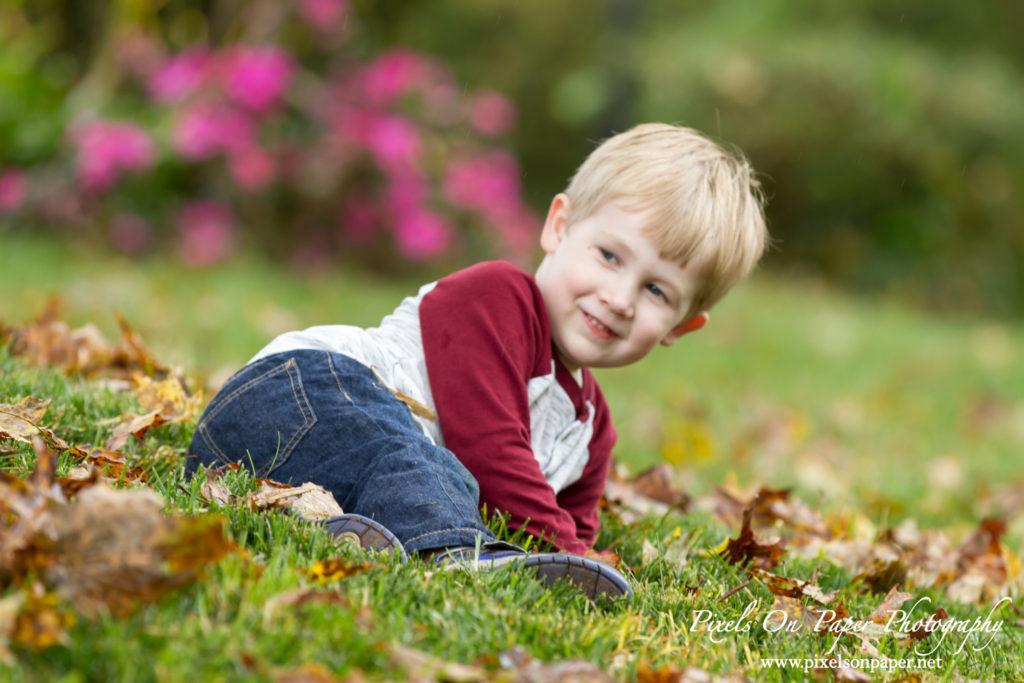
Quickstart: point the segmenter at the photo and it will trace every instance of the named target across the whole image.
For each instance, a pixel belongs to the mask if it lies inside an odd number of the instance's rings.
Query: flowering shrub
[[[119,249],[136,253],[172,241],[183,260],[194,265],[216,264],[244,245],[307,261],[356,256],[386,267],[396,254],[409,261],[434,261],[460,254],[472,258],[500,256],[526,262],[539,228],[537,218],[522,202],[517,161],[500,146],[500,138],[515,129],[517,111],[505,97],[495,92],[465,93],[445,64],[420,53],[397,48],[364,61],[352,57],[353,24],[344,0],[300,0],[287,10],[273,34],[220,46],[195,46],[173,53],[139,27],[123,26],[117,39],[118,84],[97,107],[72,112],[62,153],[50,163],[30,168],[6,167],[0,156],[0,217],[15,215],[32,224],[70,224],[95,228]]]

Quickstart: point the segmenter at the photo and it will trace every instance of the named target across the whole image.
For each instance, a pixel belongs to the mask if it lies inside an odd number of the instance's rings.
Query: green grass
[[[714,313],[709,327],[633,367],[599,373],[621,433],[615,456],[635,473],[683,443],[677,471],[688,493],[700,494],[725,481],[734,486],[790,486],[816,509],[870,526],[912,517],[924,527],[941,526],[957,539],[993,508],[991,492],[1020,482],[1024,330],[1000,321],[935,319],[890,304],[857,300],[804,283],[762,275],[733,293]],[[406,644],[447,660],[498,667],[498,656],[518,645],[539,661],[588,659],[618,678],[633,679],[642,665],[657,669],[696,666],[721,674],[742,673],[752,680],[803,680],[802,672],[760,668],[759,657],[822,657],[831,641],[807,634],[786,639],[759,628],[772,595],[756,581],[718,602],[749,577],[708,551],[736,532],[705,513],[651,518],[630,526],[606,515],[598,547],[614,547],[637,572],[636,601],[630,605],[594,606],[570,589],[548,590],[516,572],[476,575],[432,573],[419,563],[384,562],[381,567],[326,585],[347,597],[348,606],[318,604],[267,611],[270,598],[309,582],[303,568],[340,554],[359,563],[359,552],[336,548],[319,528],[284,515],[228,510],[228,534],[249,552],[213,565],[204,578],[126,619],[79,617],[66,643],[37,652],[15,645],[15,665],[0,671],[0,680],[270,680],[315,661],[340,678],[355,671],[398,680],[409,675],[389,657],[390,643]],[[0,321],[11,324],[31,318],[51,291],[65,298],[67,320],[76,325],[94,322],[114,339],[113,310],[123,311],[159,359],[214,384],[242,364],[278,331],[328,322],[372,325],[419,285],[348,273],[291,274],[250,260],[209,271],[188,271],[161,261],[136,263],[103,255],[87,258],[47,243],[5,238],[0,257]],[[25,365],[3,353],[0,357],[0,403],[28,395],[53,398],[44,421],[74,444],[102,442],[111,428],[96,423],[133,407],[133,398]],[[152,459],[155,452],[184,455],[192,427],[158,428],[126,450],[155,473],[152,485],[168,499],[171,510],[202,513],[196,482],[185,482],[180,462]],[[956,672],[972,678],[1013,680],[1021,678],[1019,629],[1009,628],[992,647],[955,654],[955,640],[939,648],[947,666],[923,675],[926,680],[952,680]],[[782,573],[804,579],[821,567],[823,589],[840,589],[851,614],[866,615],[879,601],[843,570],[819,561],[788,560]],[[695,610],[711,608],[720,619],[737,619],[751,600],[760,601],[751,630],[714,644],[708,633],[687,631]],[[958,619],[984,616],[986,609],[958,605],[938,593],[914,591],[932,597]],[[3,457],[3,467],[24,473],[34,462],[28,447]],[[1010,521],[1008,544],[1018,552],[1023,529],[1019,512]],[[883,638],[881,651],[895,658],[908,656],[906,648]],[[660,558],[644,566],[641,551],[645,540],[661,552]],[[250,478],[234,474],[230,483],[238,493],[253,486]],[[843,642],[838,650],[851,659],[857,651]]]

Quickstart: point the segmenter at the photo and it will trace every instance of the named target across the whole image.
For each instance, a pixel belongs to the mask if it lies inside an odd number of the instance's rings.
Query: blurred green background
[[[761,172],[768,193],[770,226],[778,247],[766,264],[779,271],[801,270],[859,290],[896,293],[919,303],[949,311],[1019,314],[1024,286],[1024,142],[1024,45],[1020,39],[1024,5],[1010,2],[949,3],[924,0],[828,0],[816,3],[670,0],[541,3],[472,1],[381,3],[372,11],[371,26],[381,41],[413,45],[447,58],[470,84],[485,82],[510,95],[520,108],[521,124],[514,138],[529,199],[539,208],[598,139],[643,120],[682,122],[741,147]]]
[[[59,294],[72,326],[94,323],[113,338],[113,310],[122,310],[159,357],[215,388],[277,333],[329,322],[373,325],[422,282],[485,257],[505,256],[527,267],[536,257],[537,218],[598,140],[645,120],[688,124],[744,151],[761,174],[774,246],[759,272],[715,309],[709,329],[637,365],[599,373],[620,430],[616,456],[632,470],[669,461],[689,491],[715,486],[794,486],[832,509],[856,505],[874,524],[906,516],[959,525],[992,513],[1012,518],[1015,538],[1024,536],[1018,457],[1024,441],[1024,336],[1018,303],[1024,296],[1024,114],[1024,5],[1017,3],[940,3],[917,0],[784,1],[468,0],[405,1],[264,0],[0,0],[0,323],[19,324],[40,312],[49,293]],[[204,106],[231,113],[250,136],[233,147],[238,126],[182,137],[183,121]],[[242,80],[251,91],[231,92],[224,78],[238,47],[272,46],[272,53],[242,53],[258,64]],[[152,85],[168,63],[176,64],[175,96]],[[243,101],[260,92],[272,106],[248,110]]]
[[[278,44],[294,56],[304,74],[331,71],[325,65],[368,63],[388,49],[407,48],[446,64],[460,91],[493,90],[506,96],[518,112],[515,129],[494,142],[518,158],[523,199],[536,216],[597,141],[643,120],[685,123],[742,149],[762,175],[775,245],[765,267],[784,274],[797,272],[860,291],[891,294],[940,311],[1016,317],[1024,293],[1024,148],[1024,46],[1019,38],[1024,5],[1009,2],[939,3],[922,0],[827,0],[817,3],[653,0],[564,0],[554,3],[490,0],[263,2],[259,0],[121,0],[117,1],[3,0],[0,13],[0,168],[26,169],[43,187],[73,162],[66,129],[81,116],[99,114],[158,129],[166,123],[130,83],[132,43],[145,33],[168,55],[201,45],[216,50],[237,42]],[[291,219],[313,203],[309,196],[285,196],[273,185],[242,214],[242,247],[280,255],[282,232],[322,253],[316,211],[305,224]],[[143,181],[131,178],[124,190],[134,201],[102,199],[151,219],[175,194],[198,193],[193,166],[160,161]],[[292,7],[306,14],[334,6],[345,14],[331,30],[304,33],[281,18]],[[495,250],[470,238],[457,253],[423,260],[437,272],[494,255]],[[33,214],[24,210],[0,219],[28,231],[61,231],[61,213]],[[389,251],[363,252],[346,242],[332,251],[346,265],[387,263]],[[112,219],[109,211],[88,214],[104,235]],[[449,154],[466,130],[457,128],[444,139]],[[300,127],[307,118],[296,115],[278,125]],[[256,226],[263,215],[278,217],[271,227]],[[75,234],[95,235],[88,226],[76,225]],[[93,199],[74,205],[91,212]]]

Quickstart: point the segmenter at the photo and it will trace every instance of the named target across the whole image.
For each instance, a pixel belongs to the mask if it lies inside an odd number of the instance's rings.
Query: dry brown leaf
[[[122,453],[102,448],[93,448],[86,452],[80,449],[76,448],[69,451],[80,462],[84,462],[99,469],[109,479],[123,483],[137,481],[144,482],[148,481],[148,476],[142,468],[130,466]]]
[[[352,564],[342,558],[320,561],[315,562],[306,572],[307,578],[318,583],[324,583],[346,578],[368,570],[381,567],[381,565],[365,563]]]
[[[501,681],[510,680],[516,683],[556,683],[581,682],[605,683],[616,680],[590,662],[581,660],[569,660],[551,663],[542,663],[535,660],[519,645],[498,655],[498,662],[502,669],[509,671],[512,677],[499,674],[495,679]]]
[[[83,489],[98,483],[102,478],[98,470],[92,465],[86,466],[77,466],[71,469],[65,477],[59,479],[58,482],[65,497],[71,499]]]
[[[205,499],[208,503],[213,503],[221,507],[227,507],[234,504],[238,501],[238,497],[234,496],[225,485],[216,480],[207,479],[203,481],[199,488],[199,495]]]
[[[849,613],[842,601],[834,608],[829,608],[805,605],[801,599],[775,594],[770,614],[764,620],[766,628],[772,631],[780,630],[786,633],[809,633],[816,632],[822,635],[828,632],[832,625],[850,617]]]
[[[891,617],[892,613],[899,609],[905,602],[913,597],[913,594],[899,591],[897,586],[893,586],[886,595],[878,606],[867,616],[867,620],[881,624],[886,624]]]
[[[422,651],[398,643],[394,643],[389,646],[388,652],[393,665],[401,669],[406,681],[445,681],[449,683],[472,683],[486,680],[486,673],[481,667],[446,661]]]
[[[265,479],[258,479],[259,489],[248,496],[248,506],[254,510],[264,510],[278,508],[286,509],[303,518],[313,520],[322,520],[343,514],[343,510],[337,503],[332,494],[320,485],[308,482],[296,487]]]
[[[73,503],[68,504],[53,473],[54,455],[37,436],[34,443],[37,455],[37,469],[25,480],[13,480],[9,475],[0,480],[0,569],[8,579],[20,584],[30,573],[59,598],[68,601],[81,612],[91,616],[107,610],[118,616],[128,614],[138,605],[155,601],[168,591],[196,579],[204,567],[236,549],[225,537],[223,520],[211,517],[188,518],[163,514],[164,500],[151,489],[116,490],[101,481],[79,491]]]
[[[760,579],[773,594],[793,598],[808,597],[823,605],[831,603],[837,595],[836,591],[826,593],[814,583],[815,577],[807,581],[782,576],[757,568],[751,568],[751,574]]]
[[[49,401],[30,396],[15,404],[0,403],[0,439],[10,439],[25,443],[30,443],[33,436],[40,434],[39,423],[46,411]]]
[[[0,580],[7,578],[19,580],[31,571],[44,568],[54,562],[53,545],[56,535],[53,529],[53,509],[67,502],[55,478],[56,456],[38,436],[33,439],[37,460],[35,471],[27,478],[22,480],[6,472],[0,472]]]
[[[591,559],[598,561],[616,568],[622,568],[623,564],[620,554],[608,551],[598,551],[592,548],[588,548],[585,553],[585,556]]]
[[[44,572],[45,581],[84,614],[92,616],[108,609],[116,616],[125,616],[141,605],[158,601],[166,593],[194,580],[207,565],[237,550],[224,534],[223,520],[212,517],[174,517],[163,514],[164,500],[151,489],[122,490],[99,484],[81,492],[74,504],[60,508],[55,518],[57,561]]]
[[[728,539],[724,549],[720,553],[729,563],[743,566],[751,564],[755,567],[768,570],[778,565],[785,550],[785,539],[781,540],[773,544],[764,544],[758,543],[750,526],[752,509],[748,508],[743,517],[743,521],[739,536],[735,539]]]
[[[112,451],[116,451],[126,445],[130,436],[135,436],[140,441],[149,429],[160,426],[167,423],[167,419],[156,410],[143,415],[126,414],[119,419],[123,421],[114,428],[112,436],[105,442],[105,448]]]
[[[854,577],[854,582],[863,581],[873,593],[884,593],[896,586],[905,583],[908,572],[907,566],[902,556],[887,560],[881,559],[873,559],[861,573]]]
[[[666,463],[654,466],[642,472],[632,479],[628,483],[637,494],[672,507],[676,507],[680,511],[686,511],[691,503],[691,497],[676,487],[674,480],[674,469]]]
[[[9,647],[17,616],[25,599],[25,592],[19,591],[6,596],[0,599],[0,664],[11,666],[15,663],[15,658]]]
[[[871,676],[853,667],[841,667],[831,669],[835,683],[865,683],[873,680]]]
[[[170,371],[158,363],[144,348],[141,338],[120,314],[115,314],[121,333],[117,346],[109,344],[94,324],[74,329],[59,318],[61,304],[58,299],[52,298],[38,317],[23,326],[7,329],[12,355],[23,357],[29,363],[38,367],[52,367],[66,374],[79,374],[89,376],[104,372],[128,378],[134,371],[149,375],[167,375]]]
[[[41,650],[58,644],[69,645],[71,641],[66,631],[75,624],[76,620],[74,615],[61,606],[60,601],[54,593],[46,593],[39,584],[24,593],[24,599],[15,618],[11,635],[11,641],[36,650]]]
[[[138,401],[147,412],[158,412],[167,422],[177,421],[194,422],[202,411],[204,400],[201,391],[189,396],[183,380],[177,376],[169,376],[162,380],[157,380],[139,373],[132,375],[132,383]]]

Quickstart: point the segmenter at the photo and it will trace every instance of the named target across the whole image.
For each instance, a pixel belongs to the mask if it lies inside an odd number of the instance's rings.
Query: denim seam
[[[332,353],[324,351],[327,360],[329,369],[334,379],[339,390],[351,404],[353,402],[352,398],[342,386],[339,378],[336,372],[333,362]]]
[[[427,538],[427,537],[453,533],[454,532],[471,532],[475,534],[482,535],[485,533],[478,528],[461,528],[454,528],[437,531],[428,532],[404,541],[404,545],[408,545],[419,540]]]
[[[341,382],[335,371],[331,352],[325,352],[329,360],[329,368],[339,388],[349,401],[352,407],[360,412],[369,422],[373,424],[385,438],[391,435],[390,431],[380,424],[377,418],[370,414],[359,401],[354,401],[341,386]],[[394,393],[388,393],[394,401],[398,402],[398,399],[394,397]],[[353,358],[353,362],[359,363],[363,367],[372,370]]]
[[[269,474],[271,470],[287,461],[291,451],[300,439],[316,424],[317,420],[300,381],[297,393],[295,379],[291,369],[299,370],[293,357],[283,364],[279,365],[245,382],[225,397],[205,416],[199,426],[199,431],[204,441],[222,462],[229,463],[237,461],[223,452],[210,436],[205,423],[213,418],[241,394],[272,375],[287,372],[294,399],[304,422],[284,446],[277,451],[263,475]]]

